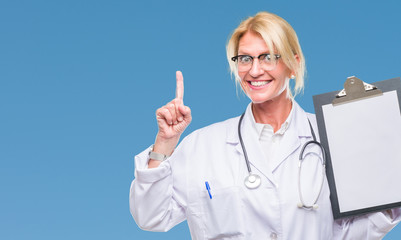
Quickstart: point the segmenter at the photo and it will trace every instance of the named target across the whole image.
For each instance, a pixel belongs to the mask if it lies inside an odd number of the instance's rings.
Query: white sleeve
[[[139,227],[144,230],[153,231],[167,231],[176,225],[185,220],[185,193],[176,188],[180,186],[185,186],[185,183],[177,183],[175,187],[173,183],[172,162],[183,165],[186,161],[179,161],[176,156],[182,156],[177,148],[171,157],[164,161],[156,168],[148,169],[149,153],[150,147],[135,157],[135,178],[131,184],[129,200],[131,214]],[[179,174],[183,172],[179,169],[176,170]],[[180,180],[185,181],[185,176]],[[180,167],[185,168],[185,166]]]
[[[381,212],[373,213],[358,217],[342,219],[335,221],[334,232],[334,239],[361,239],[372,240],[381,239],[392,229],[401,221],[401,208],[396,208],[390,210]]]

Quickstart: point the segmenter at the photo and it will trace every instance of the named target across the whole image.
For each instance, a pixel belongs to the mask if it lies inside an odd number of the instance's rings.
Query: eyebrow
[[[242,55],[253,56],[253,55],[245,53],[242,53],[238,52],[238,55]],[[256,56],[264,55],[262,54],[267,54],[271,55],[271,53],[269,52],[263,52],[259,54]]]

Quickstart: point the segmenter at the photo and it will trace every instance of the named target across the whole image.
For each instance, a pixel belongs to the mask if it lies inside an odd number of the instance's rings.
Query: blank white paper
[[[340,211],[344,212],[378,206],[397,202],[401,202],[401,115],[396,91],[389,91],[380,96],[370,98],[335,106],[329,104],[322,107],[328,140]]]

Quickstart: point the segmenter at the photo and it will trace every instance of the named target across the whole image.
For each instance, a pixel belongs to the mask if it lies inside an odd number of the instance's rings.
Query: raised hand
[[[173,138],[178,136],[179,137],[191,121],[191,112],[189,107],[185,106],[183,102],[184,88],[183,76],[181,72],[177,70],[176,75],[176,98],[171,101],[164,106],[160,108],[156,111],[156,117],[158,124],[159,129],[158,136],[164,139],[168,139]]]
[[[156,111],[156,117],[158,125],[159,130],[156,139],[153,151],[163,154],[167,155],[171,155],[175,148],[178,142],[181,135],[186,128],[190,123],[192,119],[191,115],[191,111],[189,107],[185,106],[183,102],[184,88],[183,76],[181,72],[177,70],[176,75],[176,98],[171,101],[164,106],[160,108]],[[154,166],[149,161],[149,167]]]

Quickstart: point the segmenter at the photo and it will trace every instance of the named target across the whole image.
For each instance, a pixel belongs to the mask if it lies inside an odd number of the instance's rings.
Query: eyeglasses
[[[231,58],[232,61],[236,62],[238,69],[239,72],[246,72],[250,70],[253,64],[254,58],[258,58],[260,66],[266,71],[270,71],[274,69],[275,69],[278,59],[282,56],[278,54],[270,55],[272,54],[262,54],[258,56],[242,55],[238,55]]]

